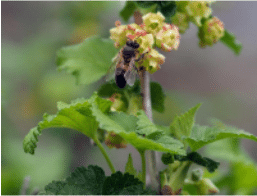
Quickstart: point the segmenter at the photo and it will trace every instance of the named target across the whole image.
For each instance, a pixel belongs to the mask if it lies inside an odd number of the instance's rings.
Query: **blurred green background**
[[[88,98],[103,82],[102,80],[89,86],[75,86],[75,78],[64,73],[56,71],[55,60],[56,52],[60,47],[79,43],[88,36],[98,35],[109,38],[109,29],[113,27],[116,20],[121,20],[119,13],[125,2],[89,2],[1,2],[2,8],[2,23],[1,96],[2,147],[1,156],[1,194],[19,194],[23,180],[27,176],[31,177],[30,186],[31,190],[36,188],[42,189],[45,185],[53,180],[63,179],[78,166],[87,166],[91,164],[96,164],[104,168],[107,175],[111,174],[107,164],[97,148],[90,145],[89,139],[74,130],[62,129],[54,129],[44,130],[37,147],[35,155],[25,154],[22,147],[22,142],[24,137],[32,127],[36,126],[45,112],[53,114],[57,111],[56,104],[59,101],[69,102],[73,99],[80,97]],[[181,38],[181,43],[178,51],[163,53],[166,57],[166,61],[161,70],[151,76],[153,80],[162,84],[167,96],[165,101],[166,111],[162,114],[154,112],[154,121],[165,125],[169,125],[174,115],[185,111],[199,102],[204,102],[195,119],[198,124],[207,125],[210,118],[217,118],[228,124],[235,126],[257,135],[257,69],[256,18],[257,2],[218,2],[212,5],[214,15],[221,19],[225,23],[225,28],[234,33],[243,44],[244,48],[241,55],[237,57],[227,48],[220,43],[210,48],[201,49],[198,47],[197,28],[191,24],[189,29]],[[140,168],[139,154],[130,146],[125,150],[107,149],[117,169],[123,171],[129,153],[132,151],[136,169]],[[257,160],[257,145],[249,140],[243,140],[243,146],[253,159]],[[159,164],[160,169],[164,166]]]

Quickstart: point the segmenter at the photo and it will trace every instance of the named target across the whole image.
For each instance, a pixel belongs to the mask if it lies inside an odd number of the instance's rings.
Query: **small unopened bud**
[[[121,25],[121,22],[120,21],[116,21],[115,24],[116,28],[117,27]]]

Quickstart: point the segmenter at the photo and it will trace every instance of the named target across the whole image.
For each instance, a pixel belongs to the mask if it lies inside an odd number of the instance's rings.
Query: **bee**
[[[139,52],[138,53],[138,49],[140,46],[135,39],[134,41],[128,38],[128,39],[125,46],[120,50],[118,56],[114,59],[114,63],[116,63],[115,70],[115,81],[117,86],[122,89],[123,88],[128,84],[128,85],[133,86],[136,78],[136,76],[139,71],[139,69],[135,66],[135,62],[137,62],[144,58],[144,55],[149,52],[143,53],[137,60],[136,57]],[[112,70],[112,65],[111,68]]]

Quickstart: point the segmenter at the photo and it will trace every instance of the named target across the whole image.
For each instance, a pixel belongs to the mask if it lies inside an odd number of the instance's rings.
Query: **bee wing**
[[[134,85],[137,74],[137,70],[134,64],[134,61],[136,60],[132,59],[129,64],[129,68],[128,69],[124,75],[125,79],[128,84],[128,85],[132,86]]]
[[[122,53],[120,52],[113,58],[112,63],[106,74],[106,76],[104,78],[105,81],[109,81],[114,78],[115,73],[114,71],[116,67],[117,63],[121,63],[122,59]]]

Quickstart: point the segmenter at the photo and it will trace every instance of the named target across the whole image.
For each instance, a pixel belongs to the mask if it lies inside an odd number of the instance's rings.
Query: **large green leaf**
[[[197,111],[201,105],[202,104],[198,104],[192,108],[182,115],[178,116],[175,116],[175,117],[172,122],[170,126],[170,130],[172,134],[173,134],[179,139],[180,139],[184,136],[189,136],[191,133],[192,128],[194,124],[194,121],[195,115]]]
[[[146,138],[141,136],[136,133],[137,117],[120,112],[112,112],[108,114],[104,114],[98,107],[94,100],[91,99],[92,108],[92,112],[99,124],[99,127],[109,132],[113,132],[119,135],[129,143],[137,149],[142,151],[147,150],[153,150],[165,152],[172,152],[170,153],[185,155],[185,151],[183,149],[183,144],[179,141],[169,136],[165,136],[165,135],[155,138],[155,140]]]
[[[43,129],[55,127],[62,128],[68,128],[73,129],[79,131],[87,136],[91,138],[95,137],[98,126],[98,124],[91,112],[91,106],[87,99],[78,99],[68,104],[61,102],[58,103],[58,111],[56,115],[52,115],[44,114],[43,120],[37,124],[38,126],[30,130],[30,131],[23,141],[23,145],[24,151],[33,154],[36,147],[37,147],[38,137],[41,133]],[[111,101],[107,100],[98,97],[95,100],[95,104],[97,104],[101,112],[105,112],[109,109],[111,105]]]
[[[253,140],[257,142],[257,137],[247,132],[238,129],[233,127],[225,126],[223,124],[219,124],[217,125],[212,127],[196,125],[193,128],[190,136],[184,138],[185,140],[189,145],[193,151],[195,151],[200,148],[208,144],[222,139],[229,138],[242,138],[249,139]]]
[[[60,49],[57,53],[57,61],[56,61],[59,70],[64,70],[68,73],[76,76],[77,84],[89,84],[95,82],[105,75],[112,63],[112,58],[116,55],[117,51],[114,46],[112,41],[109,39],[103,39],[99,37],[95,36],[85,39],[82,43],[75,45],[64,47]]]
[[[123,175],[121,172],[117,172],[108,177],[106,177],[104,172],[102,168],[95,166],[90,165],[88,168],[82,167],[78,167],[69,177],[62,181],[54,181],[46,186],[45,187],[45,192],[41,194],[56,195],[120,195],[136,195],[155,194],[149,190],[143,190],[143,183],[133,176],[127,173]]]
[[[222,43],[228,47],[237,55],[239,55],[242,49],[242,42],[241,44],[238,40],[237,41],[235,36],[234,34],[229,32],[226,29],[225,32],[224,36],[220,39]]]

